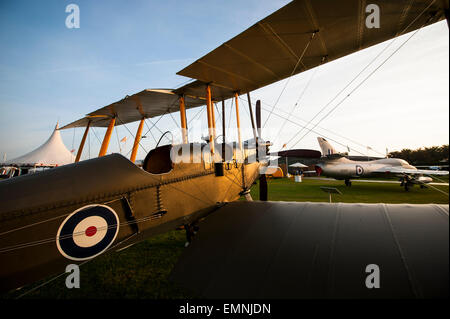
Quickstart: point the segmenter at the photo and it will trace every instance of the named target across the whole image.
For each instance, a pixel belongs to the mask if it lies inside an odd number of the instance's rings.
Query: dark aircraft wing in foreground
[[[201,230],[181,257],[172,274],[173,280],[191,289],[200,297],[213,298],[431,298],[448,298],[449,242],[449,205],[367,204],[341,204],[285,202],[234,202],[222,207],[199,224]],[[366,288],[366,279],[373,271],[366,272],[366,267],[373,264],[379,267],[380,288]]]

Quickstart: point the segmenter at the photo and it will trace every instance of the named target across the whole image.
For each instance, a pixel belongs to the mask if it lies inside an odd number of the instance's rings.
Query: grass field
[[[303,179],[303,183],[296,183],[291,179],[273,179],[269,181],[269,200],[276,201],[302,201],[323,202],[329,200],[328,195],[321,190],[319,186],[333,187],[337,188],[343,195],[332,194],[332,202],[361,203],[408,203],[423,204],[432,203],[449,204],[449,196],[431,188],[422,189],[416,185],[407,192],[398,184],[388,183],[353,182],[351,187],[346,187],[343,181],[331,180],[325,180]],[[256,184],[251,191],[252,196],[255,200],[259,198],[259,188]],[[449,186],[432,186],[448,194],[449,190]]]
[[[40,282],[2,296],[2,298],[16,298],[34,288],[40,287],[22,298],[60,298],[64,299],[79,298],[101,299],[106,298],[147,298],[152,299],[171,298],[195,298],[192,294],[169,281],[170,272],[184,249],[185,235],[183,231],[174,231],[154,237],[120,252],[113,253],[101,256],[85,264],[80,267],[81,289],[69,289],[65,287],[65,275],[60,277],[41,287],[38,286],[53,278],[48,278]],[[422,189],[415,187],[406,193],[398,184],[389,184],[354,182],[352,187],[345,187],[342,181],[326,180],[310,180],[306,179],[301,183],[296,183],[292,180],[282,179],[271,179],[269,183],[269,200],[280,201],[328,201],[328,195],[320,190],[320,186],[337,187],[343,195],[333,195],[333,202],[392,203],[436,203],[449,204],[449,197],[433,189]],[[254,185],[251,192],[253,198],[258,200],[258,185]],[[449,193],[449,186],[434,186],[443,191]]]

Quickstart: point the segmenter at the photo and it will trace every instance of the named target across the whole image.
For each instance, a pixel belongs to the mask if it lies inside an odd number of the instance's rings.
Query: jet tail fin
[[[325,139],[321,137],[317,137],[317,139],[321,148],[322,152],[322,156],[329,156],[337,153],[333,146]]]

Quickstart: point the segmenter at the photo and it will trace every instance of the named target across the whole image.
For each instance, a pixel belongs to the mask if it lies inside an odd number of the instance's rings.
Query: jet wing
[[[227,204],[199,223],[200,229],[190,246],[184,251],[171,276],[175,282],[193,290],[199,297],[235,299],[248,298],[381,298],[442,297],[448,296],[449,248],[449,206],[444,205],[363,204],[280,202],[246,202],[240,201]],[[381,281],[381,289],[368,289],[365,283],[370,271],[365,268],[369,265],[379,266]]]
[[[383,167],[373,171],[373,173],[390,174],[388,173],[398,174],[419,175],[447,175],[450,173],[447,171],[425,170],[417,169],[407,169],[399,167]]]

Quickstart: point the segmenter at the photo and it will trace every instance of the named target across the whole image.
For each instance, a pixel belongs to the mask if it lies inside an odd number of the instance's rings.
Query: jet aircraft
[[[449,175],[448,171],[425,170],[419,169],[411,165],[406,160],[395,158],[387,158],[368,161],[354,161],[346,158],[347,153],[338,153],[330,143],[322,137],[317,137],[318,141],[322,151],[322,157],[315,166],[317,175],[323,175],[340,180],[344,180],[346,186],[351,186],[351,179],[363,178],[398,177],[401,182],[401,186],[407,191],[415,184],[420,185],[422,189],[428,183],[434,180],[428,175]]]

